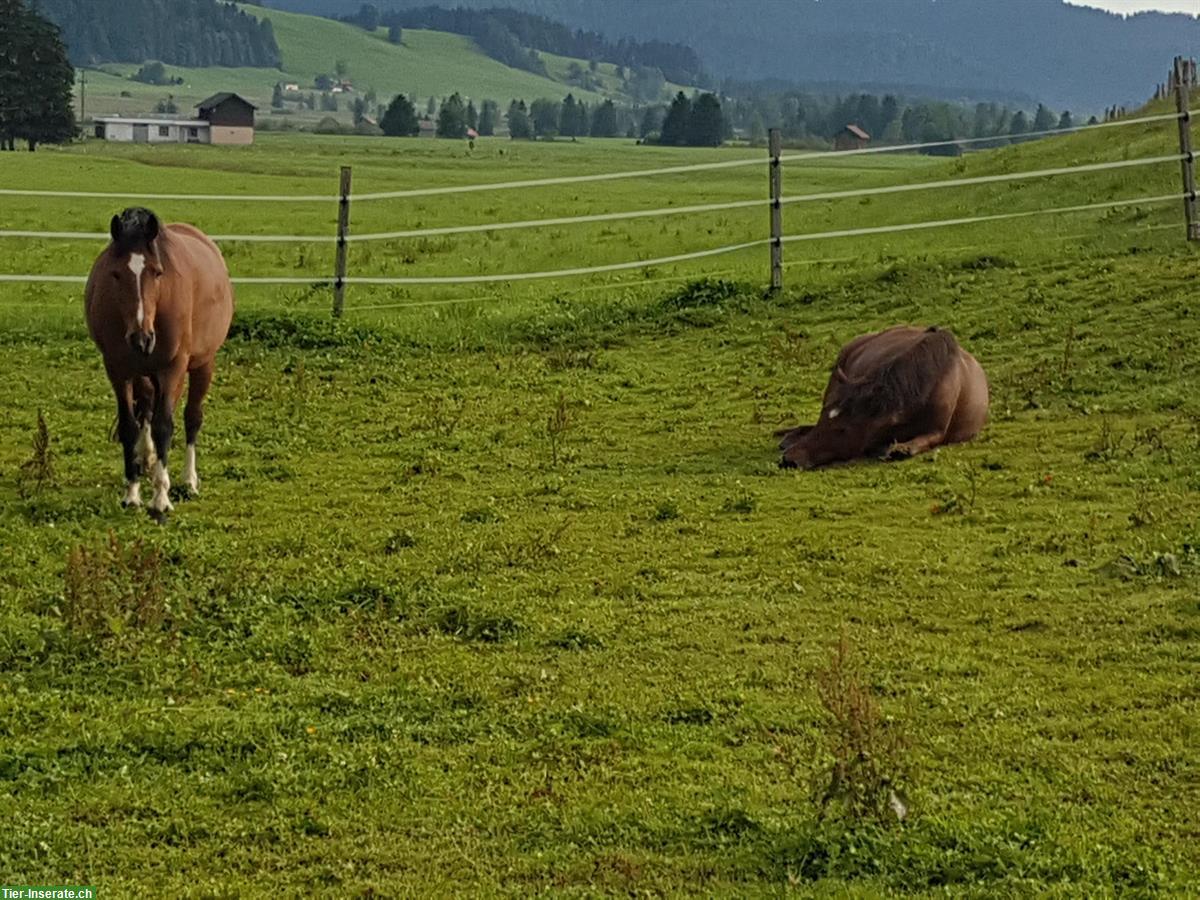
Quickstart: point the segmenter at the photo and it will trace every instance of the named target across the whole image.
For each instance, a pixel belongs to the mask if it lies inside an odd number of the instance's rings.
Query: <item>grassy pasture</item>
[[[87,110],[92,114],[145,114],[169,94],[174,95],[183,115],[189,114],[196,103],[219,91],[236,91],[259,106],[259,120],[280,127],[285,121],[310,125],[329,115],[349,123],[354,94],[341,96],[340,110],[334,113],[320,110],[298,110],[290,103],[286,115],[270,109],[273,87],[278,82],[297,82],[305,93],[313,92],[313,79],[320,74],[332,74],[337,59],[349,62],[349,75],[360,93],[373,86],[384,103],[400,92],[415,100],[422,114],[428,97],[445,97],[456,91],[480,104],[483,99],[495,99],[504,110],[511,99],[561,98],[569,92],[593,105],[607,97],[624,98],[623,83],[617,78],[613,64],[601,64],[598,75],[605,94],[580,90],[565,83],[570,62],[587,62],[548,54],[544,55],[550,78],[510,68],[484,55],[469,37],[434,31],[406,28],[400,47],[388,42],[386,28],[371,34],[357,27],[322,18],[270,10],[269,16],[282,54],[281,69],[211,67],[195,69],[168,65],[170,73],[184,78],[183,85],[152,86],[128,80],[139,66],[113,63],[87,73]],[[263,10],[245,7],[250,14],[261,15]],[[668,90],[679,90],[678,85],[666,85]]]
[[[1199,878],[1197,710],[1200,416],[1196,393],[1195,253],[1181,245],[1178,208],[1129,205],[1110,212],[788,246],[787,291],[763,299],[766,249],[639,274],[473,288],[352,289],[345,322],[329,323],[327,291],[241,289],[238,328],[223,353],[199,455],[203,494],[161,527],[119,509],[119,449],[108,441],[110,396],[71,287],[0,285],[0,780],[8,799],[0,862],[11,883],[93,882],[114,895],[248,896],[309,888],[336,895],[645,893],[976,896],[1185,895]],[[140,191],[333,193],[338,164],[352,162],[362,192],[639,168],[753,153],[635,148],[616,142],[539,145],[271,138],[248,150],[95,146],[4,158],[0,185]],[[855,334],[903,320],[949,326],[982,361],[993,385],[992,423],[978,442],[905,463],[797,473],[777,469],[771,429],[814,414],[835,347]],[[353,247],[357,274],[520,272],[665,255],[763,237],[766,210]],[[814,797],[831,762],[830,728],[814,678],[843,633],[882,709],[911,746],[897,780],[912,810],[905,824],[877,825],[822,810]],[[766,171],[749,170],[355,206],[358,232],[759,197]],[[1178,170],[1167,167],[787,208],[792,233],[1169,194]],[[787,194],[1171,153],[1172,130],[1161,125],[1059,139],[951,161],[871,157],[788,166]],[[336,207],[156,203],[159,212],[219,232],[328,233]],[[0,227],[103,231],[112,202],[5,198]],[[326,274],[332,248],[227,246],[235,273]],[[8,241],[4,272],[84,273],[97,245]],[[54,478],[38,487],[29,462],[39,408],[48,423]],[[104,605],[128,593],[144,598],[137,618]],[[716,269],[728,283],[685,284]],[[111,531],[122,558],[104,555]]]

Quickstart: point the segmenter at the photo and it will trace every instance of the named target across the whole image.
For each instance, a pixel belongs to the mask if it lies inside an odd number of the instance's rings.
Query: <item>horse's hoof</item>
[[[906,460],[912,457],[912,453],[910,449],[901,445],[894,445],[885,452],[882,458],[884,461],[895,462]]]
[[[181,484],[176,486],[172,486],[170,493],[171,499],[176,501],[185,502],[196,498],[199,494],[198,486],[192,486],[185,484]]]
[[[152,508],[147,511],[149,516],[157,525],[163,525],[167,520],[169,511],[168,509],[158,510]]]
[[[794,469],[798,468],[797,463],[785,457],[782,457],[779,463],[780,468],[787,469]]]
[[[122,499],[120,504],[122,509],[133,509],[140,508],[142,504],[139,502],[133,502],[128,500]]]

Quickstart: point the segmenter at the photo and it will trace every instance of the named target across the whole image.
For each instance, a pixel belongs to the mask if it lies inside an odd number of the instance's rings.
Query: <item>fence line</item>
[[[771,244],[770,237],[710,249],[645,260],[538,272],[466,276],[346,277],[343,282],[350,285],[426,285],[479,284],[547,279],[647,268],[727,254]],[[1175,193],[1167,195],[1148,196],[1096,203],[913,223],[855,228],[783,236],[784,243],[897,233],[1049,215],[1069,214],[1109,209],[1137,204],[1154,204],[1178,201],[1188,195]],[[314,286],[333,284],[333,278],[293,277],[243,277],[232,279],[237,284],[309,285]],[[74,276],[0,275],[0,281],[34,283],[39,281],[82,283],[86,278]]]
[[[460,226],[451,226],[346,235],[345,241],[355,243],[465,234],[579,224],[619,221],[685,214],[695,214],[769,206],[774,200],[762,199],[641,210]],[[782,198],[780,202],[784,205],[969,186],[974,186],[1178,162],[1187,158],[1181,154],[1170,155],[984,176],[815,193]],[[209,235],[216,241],[259,243],[336,243],[341,239],[335,235]],[[28,238],[82,240],[109,240],[108,233],[13,231],[0,231],[0,238]]]
[[[762,165],[759,157],[734,160],[608,173],[433,188],[421,188],[355,195],[354,201],[359,202],[583,183],[687,173]],[[827,158],[841,158],[957,146],[964,146],[1069,134],[1098,129],[1123,127],[1167,121],[1179,121],[1200,111],[1189,111],[1130,118],[1016,135],[956,139],[830,151],[817,151],[781,156],[781,163]],[[322,203],[339,201],[339,194],[303,195],[172,194],[150,194],[133,191],[116,192],[54,191],[0,188],[0,196],[17,196],[59,198],[164,200],[175,201]]]

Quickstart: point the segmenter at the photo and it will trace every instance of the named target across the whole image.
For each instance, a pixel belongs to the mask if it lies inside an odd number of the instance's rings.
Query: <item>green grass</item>
[[[269,14],[282,55],[281,69],[167,67],[170,74],[185,79],[181,86],[151,86],[128,80],[138,66],[110,64],[88,72],[87,107],[90,114],[146,114],[171,93],[183,114],[189,114],[196,103],[219,91],[236,91],[259,107],[259,122],[276,127],[289,123],[310,125],[330,112],[297,110],[289,103],[287,115],[271,110],[272,91],[277,82],[297,82],[307,94],[317,74],[332,74],[337,60],[347,61],[350,77],[361,94],[373,87],[384,103],[400,92],[416,99],[422,112],[429,96],[442,98],[456,91],[480,104],[483,99],[495,99],[505,110],[511,99],[561,98],[569,92],[593,105],[607,96],[627,100],[611,65],[602,66],[605,94],[583,91],[563,83],[571,59],[553,56],[546,59],[552,78],[507,67],[483,54],[470,38],[436,31],[405,29],[401,47],[388,43],[386,28],[371,34],[357,27],[322,18],[270,10]],[[337,118],[348,120],[353,95],[343,95]],[[249,13],[262,16],[262,10],[244,7]]]
[[[1186,895],[1199,878],[1197,698],[1200,446],[1193,251],[1182,245],[1177,207],[1117,211],[787,247],[787,290],[764,299],[765,250],[638,275],[472,289],[352,289],[345,322],[330,322],[327,293],[242,289],[235,333],[222,352],[200,448],[201,493],[162,527],[119,509],[119,449],[109,441],[111,397],[72,288],[0,285],[0,529],[0,779],[7,797],[0,861],[9,883],[94,883],[110,895],[255,896],[314,888],[335,895],[588,894],[1035,896]],[[650,167],[750,152],[666,150],[605,141],[540,146],[271,138],[247,150],[91,146],[6,158],[2,184],[151,190],[332,192],[338,163],[353,162],[359,191]],[[799,473],[778,469],[772,429],[814,415],[836,347],[855,334],[901,321],[949,326],[983,363],[993,388],[992,421],[978,441],[908,462]],[[351,254],[357,273],[519,271],[655,256],[764,236],[765,210],[382,245]],[[832,757],[815,678],[844,633],[886,715],[909,739],[906,823],[883,827],[821,812],[813,794]],[[523,218],[760,196],[766,172],[753,168],[690,176],[354,207],[356,230]],[[791,231],[951,217],[1171,192],[1178,169],[1168,167],[787,209]],[[1172,131],[1163,125],[1066,138],[953,161],[862,158],[787,167],[787,193],[1018,170],[1171,151]],[[159,212],[219,231],[328,231],[335,209],[164,204]],[[102,229],[115,203],[5,199],[0,228]],[[231,266],[244,274],[328,272],[328,250],[231,246]],[[3,271],[83,272],[96,246],[10,241]],[[81,619],[67,559],[77,546],[93,549],[92,604],[141,596],[142,620]],[[39,409],[49,428],[54,480],[35,492],[28,477]],[[99,552],[111,531],[126,550],[120,563]],[[379,310],[367,306],[462,299],[469,302]],[[717,269],[730,284],[680,284]]]

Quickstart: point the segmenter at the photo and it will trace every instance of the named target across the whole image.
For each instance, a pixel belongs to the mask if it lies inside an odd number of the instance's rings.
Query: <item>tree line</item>
[[[877,95],[863,93],[828,97],[793,91],[779,92],[749,89],[728,103],[730,123],[754,142],[765,141],[767,128],[779,128],[786,140],[830,141],[849,124],[857,125],[870,134],[873,141],[890,144],[943,142],[971,138],[1015,139],[1025,135],[1073,127],[1077,123],[1069,110],[1059,113],[1040,103],[1033,113],[992,102],[968,105],[932,100],[905,100],[893,94]]]
[[[617,105],[610,98],[591,106],[569,94],[561,100],[538,98],[529,103],[522,99],[512,99],[503,118],[511,139],[521,140],[592,137],[596,138],[639,137],[648,143],[660,143],[675,146],[719,146],[731,133],[731,125],[725,116],[719,98],[713,93],[698,93],[692,98],[680,91],[668,107],[652,106],[643,109]],[[430,117],[436,116],[435,132],[439,137],[462,138],[472,129],[480,136],[493,136],[501,120],[498,104],[493,100],[484,100],[478,110],[473,102],[457,92],[437,105],[432,97],[424,113]],[[420,117],[414,98],[400,94],[391,101],[378,124],[388,136],[414,136],[420,133]]]
[[[666,80],[688,84],[706,84],[709,80],[699,55],[687,45],[656,40],[642,41],[624,38],[614,42],[594,31],[575,30],[541,15],[504,8],[481,10],[460,8],[448,9],[435,6],[381,12],[375,4],[365,3],[356,13],[341,19],[372,31],[380,27],[429,29],[470,36],[487,55],[509,66],[545,75],[547,70],[537,51],[590,60],[602,61],[629,68],[657,69]]]
[[[269,18],[257,19],[238,9],[234,4],[209,0],[39,0],[39,12],[60,26],[72,61],[79,66],[107,62],[142,62],[149,59],[186,67],[280,67],[281,55]]]
[[[54,24],[33,12],[22,0],[0,0],[0,93],[0,150],[14,150],[17,141],[24,141],[32,152],[41,143],[56,143],[71,140],[76,134],[72,93],[75,75],[59,30]]]

